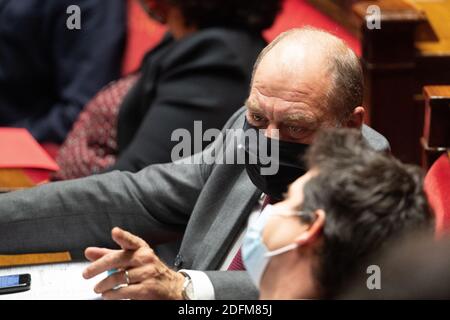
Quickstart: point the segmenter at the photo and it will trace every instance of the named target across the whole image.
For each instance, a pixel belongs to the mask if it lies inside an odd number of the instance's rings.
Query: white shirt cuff
[[[215,294],[213,285],[206,273],[200,271],[186,270],[180,270],[180,272],[184,272],[191,277],[195,300],[215,300]]]

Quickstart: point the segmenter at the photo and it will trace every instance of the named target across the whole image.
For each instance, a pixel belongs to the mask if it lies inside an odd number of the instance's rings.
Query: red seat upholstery
[[[425,178],[425,189],[436,216],[436,229],[438,236],[450,231],[450,154],[447,153],[441,156],[430,169]]]
[[[163,26],[149,18],[137,0],[128,0],[127,16],[128,14],[127,40],[124,57],[123,68],[123,75],[127,75],[131,72],[136,71],[140,65],[143,57],[149,50],[156,46],[164,34],[165,30]]]

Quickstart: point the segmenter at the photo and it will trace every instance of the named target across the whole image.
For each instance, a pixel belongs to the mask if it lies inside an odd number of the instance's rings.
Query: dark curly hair
[[[382,249],[385,244],[410,232],[422,229],[432,233],[433,227],[433,215],[423,189],[422,173],[420,168],[402,163],[391,156],[372,150],[359,131],[346,129],[334,129],[319,133],[307,154],[308,166],[319,168],[319,174],[306,183],[303,190],[304,194],[303,210],[312,212],[317,209],[323,209],[326,213],[326,220],[323,231],[323,242],[318,251],[319,264],[315,270],[315,277],[324,298],[330,298],[340,291],[351,275],[365,273],[367,266],[365,262],[369,256]]]
[[[170,3],[180,8],[186,20],[187,24],[196,26],[201,29],[212,27],[226,27],[244,29],[256,32],[260,32],[272,26],[276,17],[280,11],[284,0],[169,0]]]

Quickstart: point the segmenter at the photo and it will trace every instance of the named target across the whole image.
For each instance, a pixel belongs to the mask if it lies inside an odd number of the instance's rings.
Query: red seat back
[[[425,189],[436,216],[436,230],[438,235],[441,235],[446,232],[450,231],[450,154],[444,154],[436,161],[430,169],[425,178]]]
[[[125,0],[128,2],[127,7],[127,40],[122,71],[123,75],[126,75],[138,69],[145,54],[151,49],[158,44],[165,31],[165,27],[149,18],[137,0]]]

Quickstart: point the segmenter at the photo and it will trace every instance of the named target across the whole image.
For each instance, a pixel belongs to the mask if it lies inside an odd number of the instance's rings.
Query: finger
[[[127,299],[136,300],[140,300],[145,298],[150,299],[149,297],[144,297],[141,292],[143,286],[139,285],[132,285],[130,286],[122,287],[122,288],[115,290],[111,290],[107,291],[102,294],[103,299],[108,300],[122,300]]]
[[[135,284],[143,282],[156,277],[156,269],[155,265],[152,263],[143,266],[131,269],[128,270],[128,279],[130,282],[130,284]],[[126,283],[126,279],[124,275],[123,278],[125,279],[125,283]]]
[[[142,247],[148,247],[148,244],[142,239],[128,232],[116,227],[112,231],[112,237],[115,242],[120,245],[121,248],[125,250],[136,250]]]
[[[125,272],[121,271],[122,272],[117,272],[107,277],[101,281],[94,287],[94,291],[98,294],[101,294],[107,291],[111,290],[120,285],[124,285],[127,284],[126,275],[125,277]]]
[[[90,247],[85,250],[85,256],[88,260],[92,262],[97,260],[101,258],[106,255],[116,251],[118,250],[114,250],[103,248]]]
[[[129,266],[131,257],[133,252],[124,251],[120,251],[111,253],[104,256],[96,261],[92,263],[84,270],[83,275],[84,279],[89,279],[94,277],[106,271],[114,269],[127,269]]]

